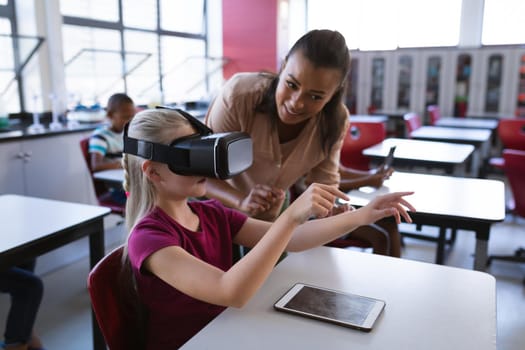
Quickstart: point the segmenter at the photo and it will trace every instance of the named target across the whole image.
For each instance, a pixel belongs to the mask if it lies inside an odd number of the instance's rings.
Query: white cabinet
[[[4,170],[0,172],[0,193],[11,193],[53,199],[91,204],[96,204],[93,191],[92,182],[81,153],[79,143],[82,137],[87,136],[89,132],[63,134],[1,142],[0,147],[0,159]]]
[[[24,195],[25,191],[24,168],[25,158],[21,142],[4,142],[0,144],[0,163],[3,169],[0,172],[0,194],[10,193]]]
[[[521,113],[525,116],[525,49],[517,46],[497,46],[495,47],[468,48],[433,48],[401,49],[389,51],[351,51],[352,60],[358,60],[351,87],[355,103],[356,114],[367,114],[369,106],[373,105],[378,109],[386,111],[401,111],[410,110],[425,116],[427,104],[438,104],[444,116],[462,115],[484,117],[506,117]]]
[[[14,139],[0,142],[0,194],[8,193],[97,205],[91,178],[80,149],[80,140],[89,135],[93,131],[82,131],[73,133],[43,135],[39,137]],[[86,237],[38,257],[36,271],[39,275],[56,269],[88,256],[89,249],[88,238]],[[107,239],[108,245],[120,243],[122,238],[118,235],[119,231]]]

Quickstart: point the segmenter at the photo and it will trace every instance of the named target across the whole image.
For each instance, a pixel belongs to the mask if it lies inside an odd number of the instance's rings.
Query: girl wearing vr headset
[[[394,193],[377,197],[365,207],[333,216],[327,216],[332,209],[337,198],[349,199],[333,185],[313,184],[286,209],[273,223],[248,217],[239,211],[226,207],[217,200],[189,201],[191,197],[197,198],[206,195],[207,178],[201,175],[177,174],[169,159],[156,161],[141,153],[143,149],[174,145],[182,139],[197,132],[183,115],[173,110],[158,109],[139,112],[131,121],[124,135],[125,141],[130,138],[139,146],[131,151],[124,150],[125,189],[130,193],[126,205],[126,225],[130,232],[127,241],[127,257],[132,269],[140,300],[147,310],[146,340],[148,349],[173,349],[179,347],[227,307],[242,307],[262,285],[285,250],[300,251],[324,244],[362,225],[370,223],[387,216],[394,216],[398,222],[402,216],[410,223],[410,218],[405,208],[415,209],[403,198],[411,192]],[[251,252],[232,265],[232,242],[252,248]],[[307,220],[314,216],[320,219]]]
[[[342,102],[345,95],[346,78],[350,68],[350,56],[344,37],[336,31],[326,30],[313,30],[301,37],[289,51],[278,75],[266,73],[240,73],[233,76],[211,104],[205,121],[214,132],[237,131],[247,132],[253,139],[254,163],[247,171],[226,181],[210,179],[206,196],[218,199],[228,206],[242,211],[250,216],[270,221],[275,220],[286,203],[285,192],[305,175],[305,184],[316,182],[343,188],[346,192],[353,186],[382,186],[382,181],[392,173],[392,168],[382,167],[372,170],[368,174],[339,166],[340,151],[348,128],[348,111]],[[400,237],[396,222],[386,219],[372,225],[362,227],[350,234],[350,238],[357,238],[371,243],[375,253],[400,257]]]

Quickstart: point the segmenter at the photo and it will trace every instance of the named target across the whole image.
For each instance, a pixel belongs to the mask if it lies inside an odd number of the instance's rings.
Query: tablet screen
[[[307,286],[304,286],[285,306],[285,307],[309,313],[356,324],[363,324],[369,313],[373,308],[375,303],[373,300],[353,295],[337,293],[333,291],[318,289]]]
[[[288,292],[275,303],[274,307],[278,310],[297,314],[330,322],[349,327],[355,328],[366,331],[370,331],[375,321],[383,309],[385,305],[384,301],[376,299],[328,289],[320,287],[306,285],[299,283],[291,288]]]

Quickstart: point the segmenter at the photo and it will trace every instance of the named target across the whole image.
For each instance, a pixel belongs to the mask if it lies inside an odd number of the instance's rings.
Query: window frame
[[[201,40],[204,42],[204,53],[205,57],[209,57],[208,28],[208,0],[203,0],[203,34],[198,34],[166,30],[161,28],[160,0],[156,0],[156,29],[149,29],[124,25],[123,8],[123,0],[116,0],[118,3],[118,21],[114,22],[64,15],[61,14],[63,25],[70,25],[84,27],[114,30],[119,32],[120,40],[120,52],[122,72],[121,73],[126,94],[128,90],[127,74],[125,70],[127,66],[125,57],[127,53],[124,34],[126,30],[130,30],[140,32],[154,34],[157,36],[157,66],[159,90],[161,95],[162,103],[164,103],[165,89],[163,82],[162,48],[161,41],[161,37],[175,37],[188,39]],[[206,89],[209,90],[209,76],[205,76],[205,81]]]

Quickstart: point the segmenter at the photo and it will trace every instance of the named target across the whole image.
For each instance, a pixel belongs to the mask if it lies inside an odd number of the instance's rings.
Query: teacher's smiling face
[[[341,85],[342,78],[340,70],[331,68],[317,67],[309,60],[299,50],[290,56],[286,62],[279,76],[279,81],[276,89],[275,96],[279,118],[282,123],[289,125],[294,125],[305,121],[319,113]]]

